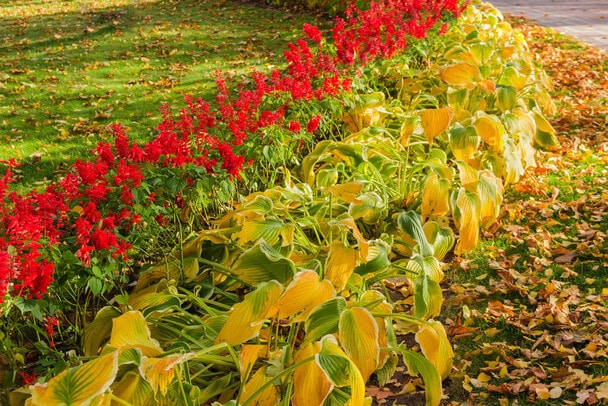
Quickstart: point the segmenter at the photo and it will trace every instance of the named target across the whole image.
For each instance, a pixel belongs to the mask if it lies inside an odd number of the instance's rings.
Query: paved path
[[[551,27],[597,47],[601,48],[608,52],[608,0],[488,0],[492,4],[504,14],[511,14],[526,17],[541,25]]]

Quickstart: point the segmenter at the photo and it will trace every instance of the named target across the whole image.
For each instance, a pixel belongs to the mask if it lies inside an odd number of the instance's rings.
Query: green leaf
[[[502,112],[506,112],[512,110],[517,104],[517,90],[512,86],[501,86],[497,88],[497,97],[498,105]]]
[[[339,323],[339,340],[342,347],[357,367],[362,375],[363,381],[367,381],[378,365],[380,355],[380,351],[378,337],[379,329],[376,321],[368,309],[361,307],[354,307],[345,310],[341,313]]]
[[[435,367],[428,360],[418,353],[408,350],[400,350],[401,353],[410,373],[415,374],[420,374],[424,380],[426,399],[426,406],[439,406],[442,394],[441,376]]]
[[[442,291],[440,285],[428,275],[421,275],[416,278],[415,283],[414,306],[414,315],[418,318],[426,319],[438,316],[440,314],[443,301]]]
[[[254,285],[271,280],[276,280],[282,283],[288,281],[295,275],[296,269],[294,263],[283,255],[264,240],[260,240],[257,244],[242,254],[231,267],[231,272],[239,279],[249,284]]]
[[[346,307],[346,300],[341,297],[336,297],[316,307],[308,316],[305,322],[305,326],[306,336],[303,345],[313,342],[328,334],[332,334],[338,331],[340,315]]]
[[[433,249],[427,240],[423,230],[420,215],[413,211],[409,211],[407,212],[402,212],[398,218],[398,225],[400,229],[413,238],[417,245],[420,254],[424,257],[433,255]]]
[[[470,126],[464,127],[461,124],[457,123],[449,129],[449,139],[452,151],[456,159],[467,162],[472,159],[473,155],[479,150],[480,138],[474,128]]]
[[[368,249],[367,258],[363,259],[366,260],[354,268],[354,272],[360,275],[367,275],[371,273],[377,273],[383,271],[390,265],[390,261],[388,257],[390,250],[390,248],[387,243],[381,240],[376,240],[371,242]]]

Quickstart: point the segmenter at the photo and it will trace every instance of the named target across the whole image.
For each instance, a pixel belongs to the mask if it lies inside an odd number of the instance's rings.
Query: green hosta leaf
[[[422,227],[422,223],[420,215],[413,211],[408,211],[400,214],[398,218],[398,224],[399,228],[411,237],[417,244],[418,250],[423,257],[432,256],[433,252],[432,246],[428,243]]]
[[[144,356],[156,356],[163,352],[157,341],[151,338],[148,325],[141,312],[137,311],[130,311],[112,320],[112,331],[109,342],[111,347],[123,350],[131,348],[136,348],[140,350]]]
[[[527,75],[521,73],[513,66],[507,66],[503,71],[498,81],[498,85],[509,86],[514,87],[517,91],[521,91],[525,87],[527,80]]]
[[[255,337],[259,334],[263,324],[267,319],[275,316],[277,311],[276,305],[283,290],[283,286],[278,281],[273,281],[261,283],[255,290],[246,295],[243,301],[234,305],[230,312],[226,322],[216,338],[215,342],[220,343],[224,342],[230,345],[237,345]]]
[[[416,340],[420,345],[422,351],[425,356],[437,369],[442,378],[446,378],[449,374],[452,368],[452,362],[454,355],[453,351],[446,334],[445,330],[439,321],[429,320],[421,326],[415,336]]]
[[[245,282],[254,285],[271,280],[276,280],[282,283],[292,278],[296,271],[294,263],[289,259],[285,257],[268,243],[262,240],[253,247],[245,251],[235,262],[231,267],[231,271],[236,277]]]
[[[360,371],[364,382],[366,382],[378,366],[380,351],[378,336],[379,330],[376,321],[368,309],[361,307],[354,307],[345,310],[341,313],[339,323],[339,340],[342,347]]]
[[[365,391],[365,383],[359,370],[338,345],[334,336],[328,335],[321,340],[321,351],[315,355],[317,365],[323,370],[331,383],[337,388],[350,387],[350,398],[341,404],[352,406],[364,405]]]
[[[84,331],[84,347],[83,349],[86,356],[93,356],[98,354],[102,342],[109,337],[112,330],[112,320],[122,314],[118,309],[110,306],[106,306],[98,311],[93,321],[87,325]]]
[[[253,198],[249,201],[248,201],[239,209],[239,213],[247,212],[251,211],[261,215],[270,213],[274,207],[273,200],[268,197],[261,194],[255,194]]]
[[[497,99],[498,105],[502,112],[506,112],[512,110],[517,104],[517,91],[515,87],[509,86],[501,86],[497,88]]]
[[[95,359],[75,368],[71,368],[61,373],[44,384],[36,384],[31,388],[32,394],[32,405],[37,406],[55,406],[78,405],[86,406],[90,404],[93,399],[107,390],[113,382],[118,371],[118,350]]]
[[[419,318],[426,319],[438,316],[440,313],[443,300],[442,291],[439,283],[435,281],[428,275],[421,275],[415,279],[414,311],[415,317]]]
[[[555,147],[559,145],[554,129],[544,116],[537,109],[533,109],[533,117],[537,128],[535,136],[534,141],[543,148],[548,148]]]
[[[360,275],[367,275],[371,273],[377,273],[383,271],[390,265],[390,261],[388,257],[390,250],[390,248],[387,243],[381,240],[374,240],[370,245],[364,262],[355,267],[354,272]]]
[[[382,198],[375,192],[366,192],[359,196],[359,202],[350,204],[348,212],[351,217],[356,220],[359,219],[366,224],[374,224],[382,217],[386,208],[386,205]]]
[[[426,406],[439,406],[442,394],[441,376],[434,365],[428,360],[418,353],[408,350],[401,350],[403,359],[408,368],[409,372],[413,374],[420,374],[424,380],[426,400]]]
[[[336,297],[318,306],[310,313],[305,322],[305,326],[306,336],[303,345],[313,342],[328,334],[332,334],[338,332],[338,327],[340,315],[346,307],[346,300],[341,297]]]
[[[470,46],[471,53],[475,56],[475,58],[483,64],[487,63],[487,61],[491,58],[495,48],[491,45],[484,43],[477,43]]]
[[[451,250],[455,243],[454,236],[451,228],[447,227],[443,227],[435,221],[428,221],[423,225],[423,229],[429,243],[433,246],[434,255],[439,261]]]
[[[480,138],[475,129],[470,126],[464,127],[457,122],[449,131],[449,139],[452,151],[456,159],[466,162],[470,161],[475,153],[479,150]]]

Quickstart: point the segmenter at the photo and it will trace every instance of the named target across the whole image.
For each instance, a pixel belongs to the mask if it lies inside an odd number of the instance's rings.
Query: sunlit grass
[[[53,177],[55,171],[79,158],[86,158],[91,148],[109,135],[106,128],[109,123],[121,122],[128,128],[130,136],[139,141],[151,139],[161,119],[160,106],[165,103],[173,106],[176,112],[184,105],[182,95],[187,94],[213,101],[215,72],[220,70],[229,75],[246,75],[254,69],[266,71],[283,63],[282,52],[288,42],[300,38],[302,23],[330,25],[311,15],[296,14],[234,2],[199,0],[173,1],[128,0],[32,1],[2,1],[0,5],[0,62],[4,67],[0,78],[0,160],[14,158],[22,163],[23,184],[30,185]]]

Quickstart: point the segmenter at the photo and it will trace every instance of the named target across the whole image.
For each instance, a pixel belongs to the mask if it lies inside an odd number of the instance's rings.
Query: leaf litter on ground
[[[486,241],[476,252],[463,258],[455,258],[448,280],[445,323],[456,354],[454,371],[444,384],[445,405],[579,404],[583,405],[608,404],[608,191],[606,187],[608,168],[608,58],[605,52],[577,42],[551,29],[540,27],[520,18],[509,16],[510,22],[525,35],[532,51],[553,80],[557,114],[550,120],[560,137],[561,147],[555,150],[541,152],[538,165],[530,170],[505,198],[500,227],[495,232],[486,234]]]

